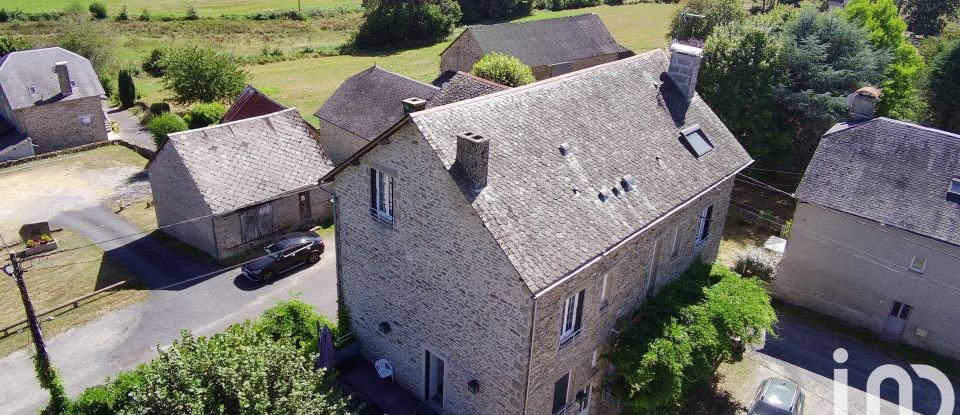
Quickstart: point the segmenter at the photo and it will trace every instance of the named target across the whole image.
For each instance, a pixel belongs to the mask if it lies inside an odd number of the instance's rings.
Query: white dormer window
[[[919,273],[923,273],[925,267],[926,259],[918,256],[914,256],[911,261],[910,267],[910,271]]]
[[[30,94],[38,94],[39,92],[39,88],[35,85],[29,85],[28,88],[28,90]]]
[[[385,172],[370,167],[370,211],[371,215],[383,223],[392,226],[394,223],[394,178]]]

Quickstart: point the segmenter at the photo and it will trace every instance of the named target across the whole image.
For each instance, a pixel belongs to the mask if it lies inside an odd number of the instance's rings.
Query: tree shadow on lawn
[[[683,412],[690,415],[739,415],[745,413],[748,409],[735,399],[731,393],[720,387],[724,376],[720,374],[715,374],[708,383],[690,393],[687,406]]]

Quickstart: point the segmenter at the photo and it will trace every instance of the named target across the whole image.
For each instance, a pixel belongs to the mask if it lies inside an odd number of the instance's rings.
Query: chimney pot
[[[426,106],[426,101],[420,98],[414,97],[401,100],[403,107],[405,115],[410,113],[424,110]]]
[[[56,62],[53,72],[57,74],[59,82],[62,97],[72,95],[72,86],[70,82],[69,72],[67,66],[67,62]]]
[[[681,92],[688,101],[692,99],[695,93],[698,74],[703,52],[702,48],[677,43],[673,43],[670,47],[671,56],[668,71],[668,75],[676,84]]]
[[[880,89],[873,87],[864,87],[859,89],[854,93],[847,96],[847,102],[850,109],[850,120],[872,119],[876,110],[877,105],[880,99],[881,93]]]
[[[489,152],[489,139],[478,134],[469,131],[457,134],[457,147],[456,160],[464,179],[471,190],[476,192],[481,190],[487,185]]]

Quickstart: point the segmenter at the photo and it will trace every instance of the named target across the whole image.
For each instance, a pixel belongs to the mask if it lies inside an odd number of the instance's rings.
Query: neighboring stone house
[[[441,54],[440,71],[471,71],[473,65],[485,55],[494,52],[516,57],[532,69],[536,79],[540,80],[630,56],[634,53],[617,43],[596,14],[584,14],[572,16],[524,22],[471,26],[462,32]]]
[[[28,156],[34,153],[43,153],[95,142],[107,140],[109,124],[104,105],[105,92],[90,62],[82,56],[58,47],[11,52],[0,58],[0,116],[15,132],[14,136],[0,134],[0,160]]]
[[[602,383],[608,367],[603,358],[618,320],[677,277],[698,257],[714,261],[735,175],[753,161],[693,88],[696,78],[675,76],[680,69],[695,73],[702,51],[676,45],[671,55],[659,50],[513,89],[409,114],[327,175],[321,182],[336,182],[337,261],[341,294],[350,313],[351,323],[367,359],[387,359],[394,368],[395,381],[446,414],[548,414],[599,411]]]
[[[428,106],[435,106],[470,98],[501,90],[507,87],[467,74],[453,72],[444,74],[431,85],[373,66],[347,79],[314,115],[320,119],[321,144],[333,162],[338,164],[403,119],[407,112],[420,110]]]
[[[271,114],[288,108],[260,91],[251,85],[247,85],[233,102],[219,122],[224,123]]]
[[[218,259],[236,255],[262,244],[284,233],[330,219],[332,215],[331,191],[317,186],[318,179],[333,168],[318,143],[318,132],[301,117],[294,107],[275,113],[173,134],[158,150],[148,167],[158,225],[164,231]]]
[[[884,337],[924,348],[956,358],[960,357],[960,301],[960,175],[960,136],[946,132],[886,118],[870,118],[876,98],[858,93],[854,98],[854,112],[863,115],[835,126],[824,136],[805,173],[797,191],[798,203],[785,253],[772,287],[775,295],[786,302],[809,308],[878,332]],[[858,105],[867,111],[857,111]]]

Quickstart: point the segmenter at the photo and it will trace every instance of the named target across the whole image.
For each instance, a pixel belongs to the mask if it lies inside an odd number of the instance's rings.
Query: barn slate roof
[[[434,107],[473,98],[508,89],[509,87],[460,71],[446,71],[431,83],[441,89],[428,103],[428,107]]]
[[[236,121],[248,118],[256,117],[274,113],[288,108],[252,86],[248,84],[235,100],[221,119],[221,123]]]
[[[222,215],[318,184],[317,180],[332,169],[333,165],[325,155],[318,142],[319,133],[302,118],[294,107],[279,112],[199,129],[170,134],[168,141],[157,151],[173,151],[180,157],[214,215]],[[150,168],[156,168],[156,164],[151,164]]]
[[[390,72],[375,65],[348,78],[320,108],[313,114],[323,120],[346,130],[368,141],[375,138],[405,117],[401,100],[414,97],[428,101],[439,92],[439,88],[407,77]]]
[[[51,47],[31,50],[12,52],[0,59],[0,85],[11,109],[19,109],[52,102],[74,100],[94,96],[104,96],[105,92],[90,62],[80,55],[59,47]],[[53,71],[56,62],[66,62],[70,78],[77,84],[69,97],[61,97],[58,75]],[[37,94],[30,94],[29,86],[36,86],[38,90]]]
[[[498,52],[516,57],[530,67],[534,67],[574,61],[590,57],[616,53],[620,54],[631,52],[616,42],[599,17],[593,13],[564,17],[523,22],[472,26],[467,28],[464,35],[468,32],[477,43],[484,54]]]
[[[886,118],[881,117],[857,123],[840,123],[824,135],[798,187],[797,195],[800,200],[843,212],[955,245],[960,245],[960,204],[956,198],[948,196],[951,180],[960,177],[960,135]]]
[[[655,50],[643,54],[480,97],[410,114],[410,122],[420,131],[454,179],[461,184],[461,191],[533,293],[543,290],[661,218],[749,165],[753,160],[702,99],[698,95],[688,102],[665,73],[670,59],[665,51]],[[489,138],[488,185],[477,194],[462,184],[456,163],[457,134],[469,131]],[[715,149],[697,158],[682,143],[680,131],[698,125]],[[611,191],[627,175],[634,177],[634,188],[601,202],[599,191]],[[328,180],[351,164],[345,161],[322,180]],[[376,140],[353,156],[354,160],[377,146]],[[565,157],[558,148],[565,143],[570,147]],[[378,139],[389,138],[390,131]]]

